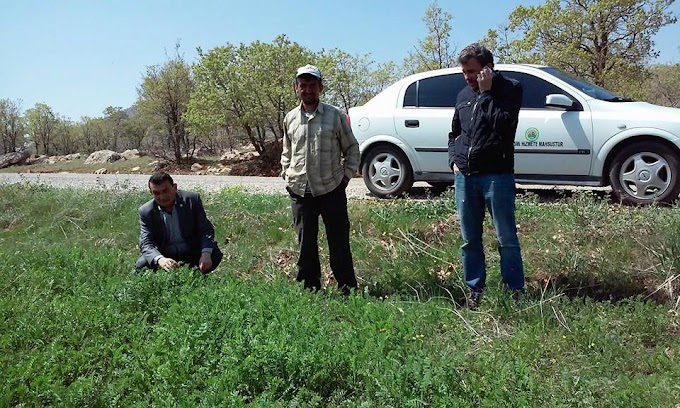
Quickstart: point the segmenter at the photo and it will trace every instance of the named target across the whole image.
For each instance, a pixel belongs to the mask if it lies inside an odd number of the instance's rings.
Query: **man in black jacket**
[[[140,228],[140,247],[141,255],[136,264],[137,270],[147,267],[155,270],[159,267],[167,271],[177,267],[184,263],[197,268],[203,273],[208,273],[215,269],[223,258],[214,238],[214,227],[207,217],[200,197],[197,193],[179,190],[170,175],[165,172],[157,172],[152,175],[148,183],[149,190],[154,198],[139,208]]]
[[[524,291],[524,273],[515,220],[514,140],[522,98],[522,88],[518,82],[504,77],[493,70],[493,57],[490,51],[480,44],[474,43],[463,49],[458,58],[468,85],[458,95],[448,144],[449,164],[455,175],[455,196],[460,221],[463,244],[461,248],[464,280],[470,290],[469,305],[476,308],[486,283],[486,268],[482,237],[482,227],[486,207],[490,212],[496,232],[501,262],[501,272],[503,284],[515,294]]]

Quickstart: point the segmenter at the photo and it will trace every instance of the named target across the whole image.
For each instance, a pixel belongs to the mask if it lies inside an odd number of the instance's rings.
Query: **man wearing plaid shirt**
[[[295,82],[295,93],[302,102],[287,114],[284,120],[283,148],[281,160],[282,170],[281,175],[287,182],[287,190],[290,196],[293,221],[298,235],[299,251],[297,280],[305,282],[303,287],[316,290],[320,289],[321,270],[318,249],[319,214],[323,220],[327,236],[331,269],[340,289],[344,294],[357,287],[349,241],[350,227],[345,189],[349,181],[359,169],[359,149],[346,115],[334,106],[320,102],[319,96],[323,89],[322,78],[318,67],[307,65],[298,69]]]

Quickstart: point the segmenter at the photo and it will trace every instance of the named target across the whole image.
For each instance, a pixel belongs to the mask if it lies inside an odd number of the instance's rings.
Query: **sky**
[[[78,121],[84,116],[100,117],[107,106],[131,107],[137,99],[137,90],[148,66],[165,63],[168,55],[174,55],[175,44],[180,40],[181,52],[189,63],[198,62],[196,48],[201,47],[204,51],[231,43],[269,42],[281,34],[314,52],[335,47],[352,54],[368,54],[377,62],[393,61],[399,64],[427,33],[423,17],[432,0],[347,0],[310,2],[285,0],[115,0],[0,0],[0,97],[20,101],[24,111],[39,102],[47,103],[59,115]],[[451,42],[459,50],[469,43],[482,39],[488,30],[505,23],[510,12],[518,5],[530,6],[545,3],[539,0],[493,0],[483,1],[439,0],[438,5],[452,16]],[[680,63],[680,22],[661,30],[654,39],[661,54],[657,63]],[[680,2],[671,5],[671,10],[680,16]]]

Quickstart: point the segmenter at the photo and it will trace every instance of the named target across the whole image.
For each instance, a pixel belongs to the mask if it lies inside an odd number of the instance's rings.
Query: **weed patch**
[[[352,249],[361,290],[345,298],[338,293],[325,266],[327,288],[313,294],[294,282],[297,247],[286,196],[249,195],[233,187],[203,198],[225,256],[218,270],[204,277],[187,267],[168,272],[131,274],[138,252],[137,207],[148,199],[144,193],[55,189],[28,185],[0,186],[0,334],[0,406],[62,405],[67,406],[272,406],[276,407],[435,406],[511,406],[552,407],[577,406],[675,406],[680,394],[678,275],[680,216],[677,208],[630,208],[611,205],[596,197],[576,194],[566,200],[546,203],[528,197],[517,200],[520,236],[530,289],[515,303],[501,287],[493,230],[487,217],[485,232],[489,281],[479,310],[464,309],[459,253],[460,237],[451,195],[436,200],[350,201]],[[320,237],[322,262],[329,262],[323,232]]]

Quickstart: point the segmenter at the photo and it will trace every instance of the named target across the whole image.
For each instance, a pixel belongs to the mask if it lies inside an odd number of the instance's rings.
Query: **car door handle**
[[[419,120],[405,120],[405,126],[409,128],[415,128],[419,127]]]

